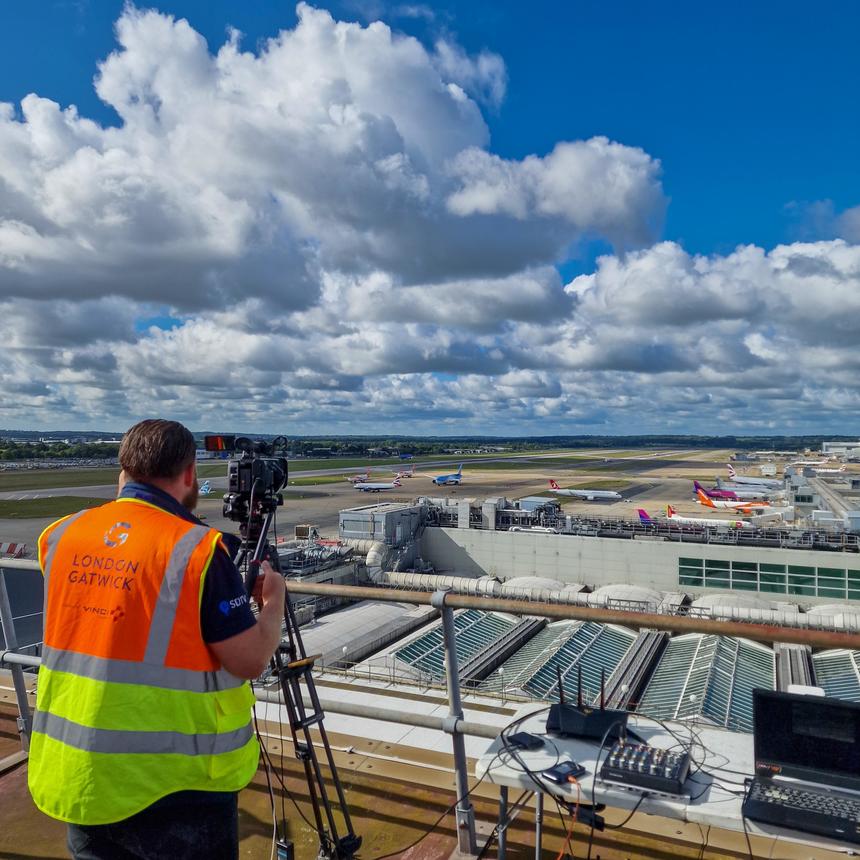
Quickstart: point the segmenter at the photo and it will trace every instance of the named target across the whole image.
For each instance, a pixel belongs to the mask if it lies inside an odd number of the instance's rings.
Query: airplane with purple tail
[[[694,480],[694,489],[697,493],[700,491],[708,497],[716,500],[737,501],[765,500],[768,495],[768,490],[764,487],[756,489],[752,488],[742,489],[738,488],[729,490],[715,487],[709,488],[702,487],[698,482]]]

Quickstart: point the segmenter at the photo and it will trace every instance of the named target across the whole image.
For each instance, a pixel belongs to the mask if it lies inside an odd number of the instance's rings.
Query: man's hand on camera
[[[269,562],[263,561],[252,592],[252,597],[260,608],[257,624],[234,636],[209,646],[227,670],[238,677],[250,679],[257,678],[265,669],[281,638],[281,629],[284,617],[285,583],[283,576],[273,568]]]
[[[285,584],[283,576],[274,570],[269,561],[263,561],[252,592],[253,597],[261,609],[270,603],[275,603],[278,607],[283,607],[285,594]]]

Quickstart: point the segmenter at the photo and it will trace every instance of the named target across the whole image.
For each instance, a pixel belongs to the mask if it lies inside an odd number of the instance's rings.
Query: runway
[[[410,503],[419,496],[481,499],[502,496],[513,500],[524,496],[548,493],[548,477],[556,477],[563,485],[594,483],[599,488],[603,480],[628,481],[630,485],[620,489],[623,500],[590,502],[560,497],[564,512],[572,514],[599,510],[602,516],[633,518],[640,506],[653,516],[664,512],[666,503],[674,504],[679,512],[702,514],[702,509],[692,501],[692,476],[701,478],[722,470],[720,463],[704,457],[715,452],[681,450],[626,454],[613,458],[611,451],[588,452],[585,458],[547,464],[541,461],[564,459],[560,453],[492,458],[476,461],[439,459],[415,464],[415,477],[403,479],[401,488],[377,493],[362,493],[346,481],[307,486],[288,485],[284,490],[284,506],[278,510],[277,525],[279,534],[293,536],[296,524],[315,524],[323,534],[336,535],[339,510],[384,502]],[[115,496],[116,484],[7,491],[0,493],[0,499],[19,500],[71,496],[111,499]],[[222,496],[227,488],[227,475],[208,479],[213,493],[200,497],[197,513],[215,528],[236,533],[237,524],[222,518]],[[20,541],[32,548],[39,534],[55,517],[32,519],[0,519],[0,541]],[[350,475],[361,471],[360,467],[290,471],[290,479]],[[462,485],[436,487],[428,476],[454,470],[463,461],[464,467]],[[386,481],[392,472],[408,467],[401,464],[372,467],[374,476]],[[505,461],[512,463],[512,469],[499,468]],[[481,470],[482,464],[494,466]],[[523,467],[527,461],[533,468]]]

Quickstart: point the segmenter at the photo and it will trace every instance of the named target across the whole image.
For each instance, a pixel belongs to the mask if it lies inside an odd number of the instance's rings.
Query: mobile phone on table
[[[569,760],[560,763],[557,765],[542,772],[542,776],[552,782],[559,784],[564,784],[585,774],[586,768],[574,760]]]

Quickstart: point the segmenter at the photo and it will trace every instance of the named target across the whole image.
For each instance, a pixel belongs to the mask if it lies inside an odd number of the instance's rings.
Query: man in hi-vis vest
[[[219,533],[190,514],[198,499],[194,438],[186,428],[173,421],[145,420],[129,429],[118,453],[125,479],[116,501],[66,517],[49,526],[39,539],[39,558],[45,581],[44,646],[29,759],[29,788],[38,807],[48,815],[68,823],[68,847],[78,860],[140,858],[238,858],[237,795],[257,769],[259,750],[252,723],[253,694],[247,680],[259,676],[280,640],[285,591],[283,578],[265,562],[254,596],[261,608],[258,619],[251,612],[244,585]]]

